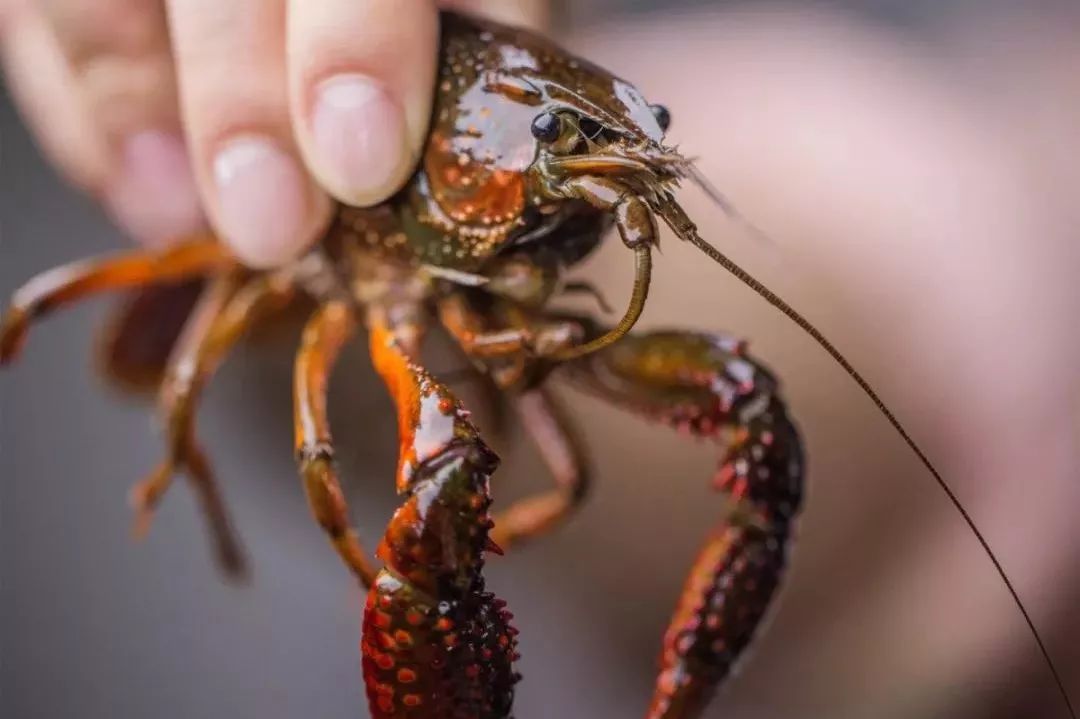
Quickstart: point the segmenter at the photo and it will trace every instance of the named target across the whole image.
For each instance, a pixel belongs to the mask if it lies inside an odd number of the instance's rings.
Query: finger
[[[432,0],[401,0],[393,3],[376,0],[289,0],[288,41],[290,98],[293,120],[299,143],[311,171],[328,190],[342,201],[365,206],[384,200],[404,183],[416,162],[428,125],[434,81],[438,36],[438,13]]]
[[[285,8],[283,2],[266,0],[167,0],[185,122],[200,187],[213,224],[241,259],[254,266],[271,266],[291,259],[316,238],[329,217],[329,200],[302,169],[290,122],[285,63]]]
[[[20,86],[28,116],[51,156],[67,174],[102,197],[107,209],[124,229],[141,240],[157,242],[201,228],[202,216],[184,144],[179,133],[173,70],[163,12],[159,0],[53,0],[46,3],[22,3],[29,25],[23,30],[9,31],[9,67]]]
[[[78,96],[74,78],[64,58],[54,33],[43,15],[26,2],[16,7],[6,7],[0,40],[0,59],[9,90],[22,115],[46,157],[68,180],[83,188],[103,187],[108,168],[107,153],[85,107]]]

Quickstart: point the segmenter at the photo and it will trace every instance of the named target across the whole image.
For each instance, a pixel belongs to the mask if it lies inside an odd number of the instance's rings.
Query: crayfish
[[[948,486],[866,382],[819,332],[791,307],[700,237],[673,195],[682,183],[693,183],[729,209],[689,160],[664,142],[670,115],[631,85],[535,34],[448,12],[443,14],[440,67],[428,141],[416,171],[394,198],[370,209],[341,206],[318,248],[285,267],[262,271],[245,268],[211,237],[190,238],[161,252],[133,251],[47,271],[16,292],[0,326],[0,363],[15,359],[31,322],[63,305],[105,290],[140,289],[107,345],[110,371],[131,384],[159,384],[166,431],[165,459],[133,492],[143,530],[176,475],[185,474],[203,505],[222,566],[239,573],[244,563],[195,429],[195,410],[201,391],[234,345],[260,320],[307,297],[319,304],[303,331],[294,374],[295,454],[311,511],[344,563],[368,591],[363,623],[362,664],[371,713],[376,717],[508,717],[512,710],[519,642],[505,603],[487,590],[483,576],[485,553],[510,549],[563,523],[587,496],[587,475],[574,438],[545,382],[553,375],[619,407],[723,446],[712,484],[723,496],[719,522],[693,564],[664,639],[648,718],[697,718],[751,641],[779,586],[802,497],[806,467],[801,436],[781,396],[778,380],[738,339],[719,333],[684,331],[631,332],[646,303],[660,221],[737,276],[812,335],[867,393],[947,492]],[[363,326],[368,332],[371,357],[397,406],[400,447],[396,485],[401,500],[372,562],[352,526],[338,476],[327,412],[329,376],[342,348]],[[438,323],[479,370],[513,397],[553,476],[552,488],[494,512],[489,481],[500,461],[449,387],[419,362],[427,329]],[[611,327],[583,314],[552,310],[551,301],[591,287],[566,275],[598,246],[612,224],[634,260],[635,283],[623,317]],[[185,320],[177,333],[162,322],[167,357],[139,351],[162,305]]]

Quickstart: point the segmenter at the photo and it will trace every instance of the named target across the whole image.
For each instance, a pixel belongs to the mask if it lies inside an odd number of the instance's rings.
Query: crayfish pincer
[[[779,587],[803,494],[806,465],[802,442],[774,374],[746,352],[745,343],[715,332],[670,331],[632,332],[647,300],[660,222],[724,267],[809,333],[864,390],[964,514],[942,478],[870,386],[810,322],[701,237],[673,194],[685,181],[698,186],[729,213],[731,207],[665,139],[670,114],[617,77],[532,33],[444,12],[439,73],[428,139],[413,176],[395,196],[376,207],[339,207],[322,241],[307,255],[283,267],[263,271],[242,266],[212,237],[188,238],[163,251],[135,250],[48,271],[17,290],[0,325],[0,363],[15,359],[33,322],[61,306],[109,289],[133,291],[103,346],[105,370],[128,386],[158,386],[165,431],[165,458],[133,493],[140,526],[145,528],[176,474],[185,474],[201,501],[225,571],[241,572],[244,561],[195,428],[198,398],[220,364],[250,328],[307,299],[317,305],[304,330],[296,358],[293,388],[296,459],[312,514],[343,562],[369,592],[363,626],[363,671],[372,714],[378,718],[491,719],[510,716],[518,645],[504,604],[484,589],[483,554],[539,537],[569,519],[587,496],[590,478],[578,434],[546,385],[558,376],[618,407],[720,444],[722,459],[712,484],[720,494],[717,525],[694,563],[665,637],[649,719],[691,719],[701,716],[710,698],[748,647]],[[397,405],[400,446],[396,488],[403,501],[378,548],[379,569],[353,529],[339,479],[327,410],[329,378],[343,348],[363,326],[369,331],[371,357]],[[442,327],[476,369],[511,397],[551,476],[551,487],[490,515],[489,479],[498,462],[459,402],[420,361],[424,338],[433,326]],[[598,246],[612,225],[634,259],[634,286],[620,320],[610,325],[552,308],[552,301],[593,288],[568,274]]]
[[[498,462],[450,391],[408,359],[391,335],[377,327],[370,336],[376,367],[388,383],[398,407],[402,443],[397,488],[407,498],[392,519],[377,554],[386,566],[376,577],[365,606],[362,648],[364,676],[373,717],[409,716],[454,719],[509,716],[517,676],[511,668],[516,656],[516,633],[504,603],[483,589],[483,552],[498,549],[487,535],[493,523],[487,511],[491,503],[488,481]]]

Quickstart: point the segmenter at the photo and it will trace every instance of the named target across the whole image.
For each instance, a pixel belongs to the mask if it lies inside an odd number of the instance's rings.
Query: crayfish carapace
[[[361,209],[342,206],[318,248],[286,267],[261,272],[242,266],[211,238],[188,239],[163,252],[135,251],[48,271],[17,291],[0,327],[0,362],[14,359],[30,323],[56,308],[102,291],[136,287],[142,291],[106,344],[109,371],[129,383],[158,383],[167,431],[166,459],[134,492],[142,527],[178,472],[186,475],[202,501],[225,569],[240,572],[243,562],[195,431],[195,409],[200,392],[231,348],[259,319],[307,295],[320,305],[306,326],[294,369],[296,453],[311,510],[341,557],[370,592],[364,616],[363,666],[371,713],[377,717],[507,717],[511,712],[518,642],[506,606],[483,586],[483,554],[541,534],[565,519],[586,495],[586,475],[577,447],[544,383],[553,374],[625,409],[724,445],[713,485],[725,496],[720,521],[694,564],[665,637],[649,718],[696,718],[751,640],[779,584],[802,495],[805,469],[802,444],[773,374],[747,354],[744,343],[721,334],[683,331],[630,332],[645,305],[660,221],[724,266],[809,332],[857,380],[946,490],[944,482],[868,385],[821,334],[783,301],[704,241],[673,197],[681,182],[694,183],[724,204],[687,159],[663,142],[670,116],[629,84],[534,34],[446,12],[435,104],[428,141],[415,173],[403,189],[382,205]],[[368,329],[373,360],[397,404],[401,444],[396,486],[403,499],[376,553],[384,568],[375,568],[350,525],[336,470],[327,413],[328,378],[340,351],[362,325]],[[437,322],[499,387],[512,393],[556,480],[552,488],[491,515],[488,481],[499,461],[444,383],[418,364],[424,333]],[[635,259],[635,287],[621,321],[609,328],[588,317],[550,310],[551,299],[590,287],[567,279],[567,272],[597,246],[612,223]],[[165,306],[185,322],[169,322],[153,308]]]

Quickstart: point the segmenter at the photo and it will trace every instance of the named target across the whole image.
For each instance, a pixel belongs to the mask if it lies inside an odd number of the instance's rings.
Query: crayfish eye
[[[665,106],[658,104],[650,105],[650,109],[662,131],[667,131],[671,122],[671,116],[669,111]]]
[[[537,115],[533,120],[531,126],[531,134],[538,140],[549,143],[558,139],[561,133],[561,119],[554,113],[547,112]]]

